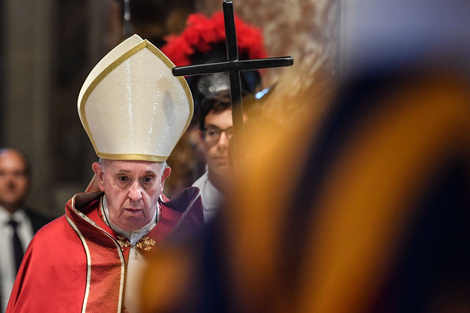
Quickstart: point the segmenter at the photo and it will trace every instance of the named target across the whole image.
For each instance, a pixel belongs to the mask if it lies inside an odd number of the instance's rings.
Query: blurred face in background
[[[2,149],[0,152],[0,205],[13,214],[20,207],[28,192],[29,188],[29,181],[27,165],[25,159],[20,153],[12,149]]]

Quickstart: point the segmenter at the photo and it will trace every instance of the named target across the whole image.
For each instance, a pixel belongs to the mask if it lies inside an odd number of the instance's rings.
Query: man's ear
[[[94,162],[92,165],[92,168],[95,173],[95,174],[98,184],[99,189],[103,192],[104,190],[104,171],[103,171],[101,166],[98,162]]]
[[[168,165],[164,170],[162,174],[161,181],[161,190],[159,191],[163,192],[165,180],[170,176],[171,172],[171,169]]]
[[[162,176],[162,182],[163,182],[170,176],[171,172],[171,169],[168,165],[164,170]]]

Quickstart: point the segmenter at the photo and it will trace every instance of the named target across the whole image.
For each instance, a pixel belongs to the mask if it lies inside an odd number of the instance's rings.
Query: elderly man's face
[[[100,190],[104,192],[106,197],[109,213],[109,217],[114,224],[124,230],[129,231],[140,229],[151,221],[157,210],[158,199],[163,189],[165,179],[169,176],[171,171],[168,166],[162,173],[162,163],[142,161],[128,161],[104,160],[104,169],[97,161],[92,166],[98,180]]]
[[[13,150],[3,150],[0,154],[0,205],[12,213],[17,210],[26,196],[29,189],[29,179],[26,172],[26,165],[25,161],[20,154]]]

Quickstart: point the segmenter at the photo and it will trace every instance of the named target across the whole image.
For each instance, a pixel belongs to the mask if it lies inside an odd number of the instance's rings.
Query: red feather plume
[[[165,38],[167,42],[161,49],[164,54],[177,66],[191,65],[191,55],[197,52],[206,53],[215,45],[226,41],[225,28],[223,12],[217,12],[210,18],[209,18],[200,13],[190,14],[186,21],[187,27],[179,36],[171,35]],[[263,42],[263,38],[261,30],[247,24],[241,19],[238,16],[234,15],[239,55],[247,55],[249,59],[258,59],[267,57]]]

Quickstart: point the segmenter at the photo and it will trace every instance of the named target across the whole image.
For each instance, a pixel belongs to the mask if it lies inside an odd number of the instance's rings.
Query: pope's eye
[[[153,181],[153,177],[149,176],[147,177],[145,177],[141,180],[145,183],[148,183],[152,181]]]
[[[118,180],[124,182],[128,180],[128,177],[126,176],[118,176]]]

